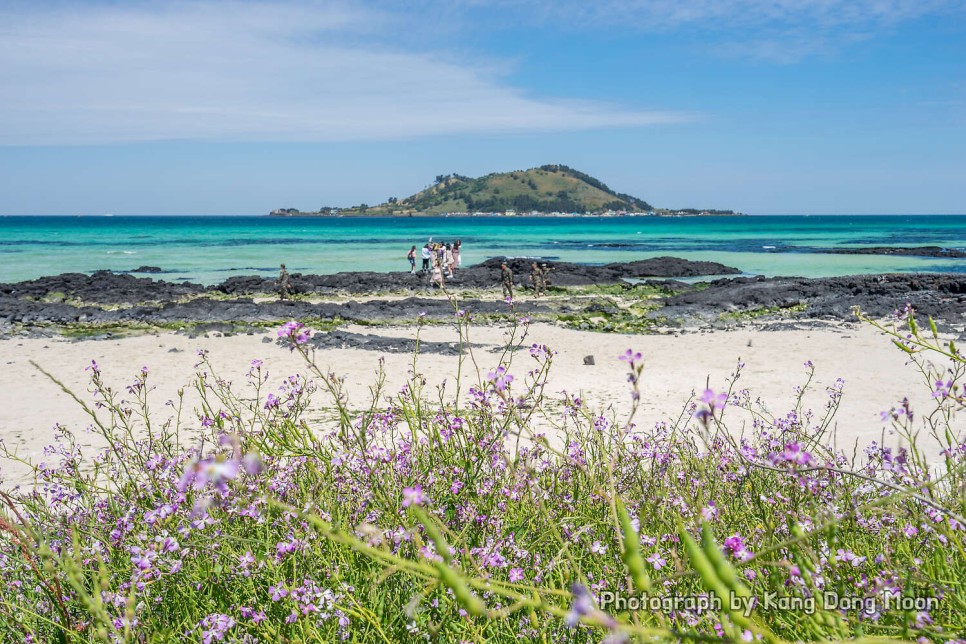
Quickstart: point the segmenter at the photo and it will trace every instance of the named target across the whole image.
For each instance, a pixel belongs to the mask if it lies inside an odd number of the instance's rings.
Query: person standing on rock
[[[286,268],[285,264],[280,264],[280,273],[276,284],[279,291],[280,299],[284,300],[289,298],[290,292],[290,278]]]
[[[410,274],[415,274],[416,270],[415,266],[416,252],[416,247],[417,246],[413,245],[407,255],[407,258],[409,262],[411,270],[410,269]]]
[[[461,266],[461,255],[460,257],[461,249],[461,240],[457,240],[453,245],[452,253],[453,251],[453,263],[455,269]]]
[[[543,290],[542,286],[543,284],[543,273],[539,266],[536,262],[532,262],[531,271],[529,278],[533,286],[534,294],[535,297],[541,297]]]
[[[430,267],[431,251],[429,241],[423,247],[421,251],[422,266],[421,269],[423,273],[429,272]]]
[[[512,299],[513,295],[512,289],[513,287],[513,273],[505,261],[501,265],[501,283],[504,297]]]

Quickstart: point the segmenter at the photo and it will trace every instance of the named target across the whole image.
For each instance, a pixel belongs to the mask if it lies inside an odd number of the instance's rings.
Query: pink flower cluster
[[[311,330],[305,326],[302,322],[294,321],[289,321],[282,326],[278,331],[278,337],[292,341],[292,348],[306,344],[309,340],[311,335]]]

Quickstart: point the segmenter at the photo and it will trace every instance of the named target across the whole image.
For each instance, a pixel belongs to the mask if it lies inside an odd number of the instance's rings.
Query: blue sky
[[[750,213],[966,213],[966,0],[506,0],[290,2],[76,2],[1,0],[0,13],[0,214],[262,214],[274,208],[373,203],[419,190],[440,173],[475,175],[551,163],[565,163],[659,206],[732,208]]]

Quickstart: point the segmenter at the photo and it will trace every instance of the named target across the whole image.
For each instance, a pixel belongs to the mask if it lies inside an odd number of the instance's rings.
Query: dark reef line
[[[530,259],[510,259],[517,290],[514,313],[580,328],[622,332],[645,332],[663,329],[729,328],[746,322],[795,321],[805,322],[854,320],[853,309],[856,305],[871,316],[883,317],[910,304],[922,315],[934,316],[946,331],[962,332],[966,315],[966,276],[951,274],[885,274],[812,279],[793,277],[716,277],[740,274],[737,269],[710,262],[693,262],[677,258],[657,258],[635,262],[594,266],[553,262],[550,297],[534,299],[527,285]],[[454,305],[428,284],[425,274],[352,272],[329,275],[292,274],[293,299],[282,301],[273,297],[274,281],[255,276],[234,277],[214,286],[172,282],[101,270],[91,275],[70,273],[0,286],[0,337],[74,329],[119,327],[180,329],[195,333],[251,331],[291,319],[315,321],[326,329],[347,322],[369,325],[414,323],[419,318],[435,324],[453,319]],[[483,321],[498,320],[510,311],[506,303],[492,293],[499,287],[499,258],[457,271],[446,288],[459,299],[459,306]],[[695,284],[674,279],[716,276]]]

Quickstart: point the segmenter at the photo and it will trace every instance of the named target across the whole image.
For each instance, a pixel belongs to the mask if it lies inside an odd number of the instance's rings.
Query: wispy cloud
[[[577,12],[585,19],[634,21],[636,25],[655,29],[674,28],[684,25],[698,25],[726,29],[738,26],[744,27],[807,23],[827,28],[844,25],[862,25],[894,23],[941,11],[963,9],[962,0],[600,0],[594,3],[581,3],[564,0],[552,4],[558,11]]]
[[[449,62],[441,52],[423,52],[391,45],[393,14],[357,5],[200,1],[196,2],[87,5],[83,10],[64,5],[43,9],[9,5],[0,16],[0,145],[95,144],[156,140],[299,141],[369,140],[441,134],[560,130],[640,126],[679,121],[687,115],[531,95],[508,84],[496,65]]]
[[[653,34],[670,32],[709,35],[708,47],[726,54],[786,63],[836,52],[853,44],[891,33],[904,23],[928,16],[946,16],[961,20],[966,12],[966,0],[593,0],[545,0],[535,3],[528,0],[461,0],[464,6],[500,6],[518,11],[526,11],[535,19],[583,29],[602,26]]]

